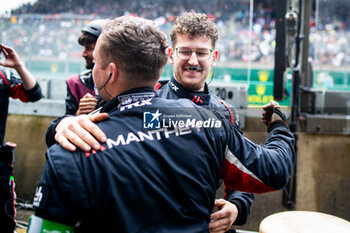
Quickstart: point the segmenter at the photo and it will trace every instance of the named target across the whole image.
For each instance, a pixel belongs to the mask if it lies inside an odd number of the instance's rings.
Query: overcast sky
[[[1,0],[0,13],[0,15],[4,14],[7,11],[11,11],[9,10],[14,9],[16,8],[24,3],[33,2],[38,1],[36,0]]]

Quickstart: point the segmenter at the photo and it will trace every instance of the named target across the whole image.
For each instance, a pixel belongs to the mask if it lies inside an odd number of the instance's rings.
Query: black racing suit
[[[155,91],[151,88],[145,87],[127,91],[105,104],[101,111],[109,113],[109,119],[97,124],[107,134],[107,140],[98,151],[85,152],[78,150],[72,153],[65,150],[57,144],[47,150],[47,162],[43,176],[39,183],[34,205],[37,209],[35,215],[45,219],[70,225],[80,222],[82,232],[180,232],[184,233],[207,232],[216,192],[221,179],[230,187],[236,190],[261,193],[280,189],[287,183],[295,162],[294,138],[284,122],[274,122],[269,129],[269,134],[265,145],[259,146],[244,138],[239,130],[221,114],[204,109],[185,99],[171,100],[155,97]]]
[[[42,96],[41,89],[38,83],[30,90],[25,90],[22,84],[22,80],[13,75],[9,70],[0,69],[0,220],[1,232],[7,233],[8,232],[13,232],[15,227],[14,214],[14,182],[12,178],[12,149],[5,145],[4,139],[7,117],[8,113],[9,97],[16,99],[19,99],[23,102],[33,102],[39,100]]]
[[[218,111],[228,119],[235,125],[239,128],[239,118],[238,111],[233,107],[226,104],[218,97],[210,92],[206,83],[205,82],[204,91],[200,92],[195,92],[187,90],[172,77],[171,80],[164,82],[160,82],[159,88],[157,92],[160,97],[168,99],[176,99],[185,98],[190,100],[195,103],[212,111]],[[254,197],[253,193],[247,193],[238,191],[231,189],[225,188],[225,199],[233,203],[237,206],[238,212],[237,218],[233,224],[236,225],[242,225],[246,223]]]

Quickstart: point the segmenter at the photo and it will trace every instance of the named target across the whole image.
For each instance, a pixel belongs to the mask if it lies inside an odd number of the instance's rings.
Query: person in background
[[[165,35],[153,24],[145,19],[131,17],[121,17],[106,23],[96,45],[94,53],[95,65],[93,71],[93,78],[100,95],[106,102],[100,111],[108,114],[110,119],[97,123],[107,138],[98,151],[93,150],[88,152],[76,150],[73,154],[57,144],[50,147],[47,151],[47,162],[43,176],[38,186],[33,205],[37,209],[30,223],[28,233],[59,229],[73,230],[77,223],[84,232],[208,232],[211,212],[214,206],[215,194],[222,178],[228,187],[238,190],[261,193],[280,189],[287,183],[295,162],[294,137],[286,126],[285,119],[277,103],[272,103],[264,109],[263,116],[264,123],[268,126],[268,138],[264,146],[257,145],[244,138],[238,128],[219,112],[207,110],[186,99],[171,100],[158,97],[154,89],[162,72],[167,60]],[[172,116],[176,114],[191,120],[196,125],[181,127],[161,125],[160,116]],[[206,126],[202,122],[214,122]],[[75,117],[68,117],[62,120],[69,120]]]
[[[94,111],[98,106],[103,105],[104,101],[96,96],[98,91],[95,87],[94,82],[92,76],[92,71],[94,64],[92,55],[97,39],[100,34],[102,30],[103,25],[106,21],[106,19],[99,19],[92,21],[81,30],[81,34],[78,39],[78,43],[84,47],[83,51],[82,56],[85,60],[87,70],[79,74],[74,75],[66,80],[67,88],[67,95],[65,101],[66,111],[64,116],[59,117],[50,123],[49,129],[55,129],[57,124],[64,118],[70,115],[77,115],[88,114]],[[54,139],[47,134],[45,138],[48,147],[55,143]]]
[[[16,70],[20,78],[18,78],[8,69],[4,69],[0,67],[0,224],[1,232],[6,233],[13,233],[16,225],[15,218],[15,208],[14,204],[15,200],[14,185],[14,180],[12,174],[13,150],[16,145],[4,142],[6,124],[8,112],[9,100],[10,97],[14,99],[19,99],[23,102],[35,102],[42,98],[42,94],[40,86],[33,76],[24,65],[16,51],[12,48],[0,43],[0,52],[4,54],[5,60],[0,60],[0,66],[12,68]]]
[[[72,115],[76,115],[87,114],[95,110],[98,104],[98,99],[95,97],[96,95],[94,87],[94,83],[92,77],[92,71],[94,64],[92,55],[97,39],[100,34],[102,30],[103,24],[106,21],[102,19],[98,19],[92,21],[81,30],[81,34],[78,39],[79,44],[84,47],[83,51],[82,56],[85,60],[86,64],[86,70],[79,74],[75,75],[71,77],[66,80],[67,87],[66,108],[66,114]]]

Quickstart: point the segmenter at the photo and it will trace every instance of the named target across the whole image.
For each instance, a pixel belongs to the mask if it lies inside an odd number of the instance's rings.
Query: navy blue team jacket
[[[185,98],[190,100],[195,103],[195,104],[210,110],[220,112],[224,116],[231,121],[231,123],[239,127],[240,127],[238,110],[236,108],[226,103],[218,97],[209,91],[208,85],[205,83],[203,91],[199,92],[194,92],[186,89],[172,77],[169,81],[161,81],[158,86],[159,86],[157,93],[160,97],[168,99],[176,99]],[[254,194],[250,193],[242,192],[225,187],[225,199],[235,204],[238,210],[238,214],[236,219],[233,225],[241,225],[245,224],[248,218],[250,211],[251,206],[254,199]]]
[[[207,232],[216,191],[221,179],[230,187],[236,190],[261,193],[280,189],[287,183],[295,162],[294,137],[283,122],[276,122],[269,129],[269,135],[265,145],[259,146],[244,138],[238,129],[228,120],[220,114],[216,114],[204,109],[185,99],[169,100],[157,97],[154,89],[145,87],[131,90],[109,101],[101,110],[109,113],[109,119],[97,125],[107,134],[107,142],[101,146],[101,150],[88,152],[77,151],[73,153],[66,151],[56,144],[48,149],[46,167],[38,186],[34,204],[37,216],[50,220],[71,225],[80,222],[83,232]]]

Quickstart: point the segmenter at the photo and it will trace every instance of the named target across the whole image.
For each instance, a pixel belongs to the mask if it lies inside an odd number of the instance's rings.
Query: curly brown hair
[[[197,13],[192,10],[192,11],[186,13],[181,16],[177,17],[177,18],[171,30],[170,35],[173,48],[177,42],[177,36],[187,34],[190,38],[194,38],[200,36],[205,36],[209,39],[211,39],[212,47],[215,48],[215,44],[218,38],[218,31],[214,22],[209,19],[206,14],[201,13]]]

